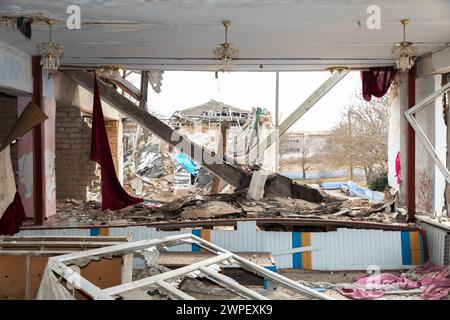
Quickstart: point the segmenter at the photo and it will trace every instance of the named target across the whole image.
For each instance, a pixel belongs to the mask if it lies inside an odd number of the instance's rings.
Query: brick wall
[[[17,119],[17,98],[15,97],[5,95],[0,93],[0,145],[6,137],[12,127]],[[17,183],[18,161],[17,144],[13,144],[11,148],[11,155],[12,163]]]
[[[120,155],[118,142],[119,142],[118,138],[119,130],[119,123],[118,121],[110,120],[105,120],[105,125],[107,132],[109,142],[114,164],[116,170],[116,174],[119,174],[118,160]]]
[[[56,134],[55,138],[56,144],[56,193],[58,199],[70,198],[84,200],[86,199],[86,188],[99,183],[99,177],[96,171],[96,163],[90,160],[91,119],[88,117],[84,117],[79,109],[75,107],[71,107],[57,106],[56,113]]]
[[[100,186],[100,172],[97,167],[96,163],[90,160],[90,150],[92,121],[91,116],[83,113],[76,107],[57,106],[56,113],[56,175],[57,199],[65,199],[69,198],[82,200],[86,200],[86,193],[87,189],[93,191]],[[113,159],[117,170],[118,157],[121,146],[118,142],[119,129],[119,121],[105,121]]]

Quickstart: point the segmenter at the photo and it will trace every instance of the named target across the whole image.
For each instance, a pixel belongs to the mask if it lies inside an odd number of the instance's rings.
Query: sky
[[[158,94],[149,89],[148,104],[152,112],[168,116],[172,115],[175,111],[197,106],[213,99],[238,108],[250,110],[254,107],[261,107],[266,108],[275,116],[275,72],[242,72],[220,73],[216,80],[214,72],[165,71],[163,75],[162,91]],[[352,92],[361,87],[361,82],[359,72],[351,72],[342,80],[295,124],[290,130],[309,132],[330,130],[336,123],[345,109],[352,101]],[[280,72],[279,95],[280,123],[292,112],[317,88],[330,76],[330,72]]]

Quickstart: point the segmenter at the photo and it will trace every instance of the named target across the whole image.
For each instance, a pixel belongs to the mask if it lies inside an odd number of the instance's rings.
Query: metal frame
[[[414,130],[418,138],[421,142],[425,148],[427,152],[431,157],[433,161],[443,175],[447,183],[450,184],[450,173],[445,164],[439,158],[433,146],[426,136],[416,120],[414,114],[426,107],[429,103],[433,102],[436,98],[444,94],[448,91],[450,91],[450,83],[449,83],[424,99],[415,105],[407,111],[404,114],[407,120],[411,126]]]
[[[124,292],[150,285],[157,285],[174,298],[189,300],[194,298],[175,287],[168,280],[194,272],[198,272],[209,279],[230,290],[248,299],[254,299],[263,300],[267,298],[244,286],[229,277],[207,268],[216,264],[224,264],[237,263],[243,268],[253,273],[275,282],[297,293],[316,299],[332,300],[332,298],[269,270],[194,235],[189,233],[180,235],[171,236],[161,239],[144,240],[131,243],[121,244],[82,252],[78,252],[50,258],[47,267],[64,279],[71,285],[85,293],[93,299],[113,300],[114,296]],[[157,246],[167,247],[181,244],[184,243],[195,244],[208,251],[217,255],[213,257],[184,267],[105,289],[100,289],[77,273],[68,266],[73,259],[95,256],[127,254],[134,251]]]

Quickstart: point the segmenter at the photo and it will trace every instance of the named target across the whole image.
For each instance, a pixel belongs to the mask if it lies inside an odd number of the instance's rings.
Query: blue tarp
[[[174,156],[174,159],[182,166],[191,174],[195,176],[198,176],[198,169],[199,169],[197,164],[185,155],[181,153],[179,153]]]
[[[363,198],[377,202],[383,201],[384,199],[384,194],[376,191],[371,190],[368,188],[362,187],[355,183],[351,181],[348,181],[347,183],[349,190],[349,195],[351,196],[355,196]]]
[[[346,184],[345,182],[323,182],[322,184],[322,188],[329,190],[338,189],[342,189],[343,185],[347,185]]]
[[[368,188],[362,187],[352,181],[348,181],[346,182],[326,182],[322,183],[322,188],[331,190],[332,189],[341,189],[344,187],[348,187],[349,196],[358,197],[377,202],[384,201],[384,195],[383,193],[371,190]]]

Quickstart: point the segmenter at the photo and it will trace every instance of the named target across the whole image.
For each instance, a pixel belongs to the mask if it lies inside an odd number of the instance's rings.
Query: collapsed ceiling
[[[229,40],[240,49],[240,56],[235,69],[244,71],[323,70],[332,65],[343,65],[356,68],[362,67],[394,64],[390,47],[402,38],[401,18],[410,18],[408,29],[408,40],[415,42],[418,56],[446,46],[450,41],[450,0],[411,0],[405,1],[379,0],[376,4],[380,7],[381,19],[381,29],[368,30],[366,22],[371,14],[366,11],[373,1],[359,0],[314,1],[310,0],[230,0],[192,0],[188,1],[174,0],[161,1],[157,0],[2,0],[0,4],[0,15],[29,16],[43,16],[57,19],[60,23],[54,26],[53,40],[62,44],[65,50],[62,66],[83,67],[110,64],[124,65],[127,69],[202,70],[215,70],[212,48],[223,40],[223,27],[220,21],[227,19],[233,21],[229,30]],[[31,54],[36,54],[36,45],[48,40],[48,27],[43,23],[34,22],[31,42],[15,30],[1,30],[3,40]],[[81,8],[81,30],[68,30],[65,25],[67,7],[74,4]]]

